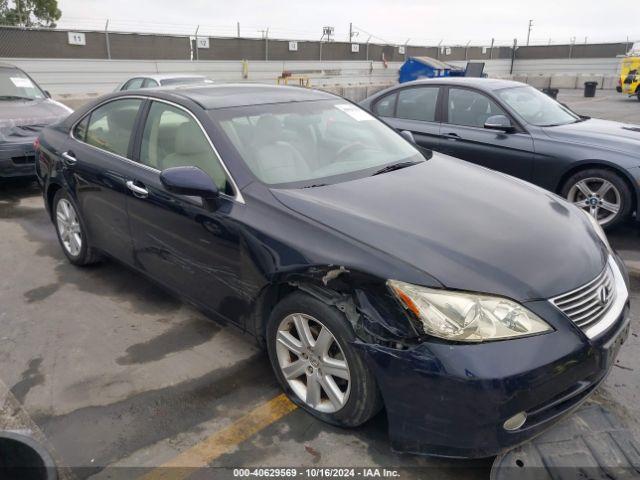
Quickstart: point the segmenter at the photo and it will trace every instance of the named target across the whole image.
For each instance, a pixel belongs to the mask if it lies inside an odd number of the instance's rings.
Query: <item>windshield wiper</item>
[[[317,183],[319,184],[316,184],[306,185],[301,188],[313,188],[327,186],[327,184],[325,183]]]
[[[0,95],[0,100],[29,100],[29,101],[33,100],[33,98],[21,96],[11,95]]]
[[[382,174],[411,166],[421,162],[411,161],[403,161],[405,162],[400,162],[388,165],[380,169],[375,171],[371,176]]]

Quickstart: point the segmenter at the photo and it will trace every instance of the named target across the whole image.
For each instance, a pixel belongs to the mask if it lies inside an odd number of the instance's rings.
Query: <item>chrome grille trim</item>
[[[589,338],[593,338],[603,332],[612,325],[622,312],[628,298],[628,292],[622,275],[615,261],[610,257],[605,268],[596,278],[579,288],[550,299],[551,303],[582,329]],[[607,300],[603,305],[599,297],[603,286],[609,294]]]

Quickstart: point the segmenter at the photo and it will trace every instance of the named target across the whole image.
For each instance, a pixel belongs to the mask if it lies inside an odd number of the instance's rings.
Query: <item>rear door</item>
[[[439,136],[440,132],[439,111],[440,86],[413,86],[398,90],[384,97],[376,102],[373,107],[373,111],[390,125],[399,131],[408,130],[412,133],[418,145],[429,150],[438,150],[440,142]]]
[[[533,138],[525,131],[517,127],[517,131],[508,133],[484,128],[485,121],[492,115],[503,115],[510,119],[513,125],[518,126],[512,117],[491,98],[481,92],[469,88],[449,87],[444,96],[443,121],[441,128],[441,151],[450,155],[527,180],[531,179],[534,155]]]
[[[239,321],[249,290],[243,282],[240,237],[237,218],[245,206],[235,199],[231,183],[218,155],[197,119],[186,109],[174,104],[155,100],[150,103],[142,128],[137,155],[140,166],[130,178],[131,195],[128,200],[128,210],[133,240],[136,266],[185,297],[212,312],[220,315],[226,320]],[[177,166],[197,166],[210,175],[222,193],[214,206],[205,202],[200,198],[175,194],[166,190],[160,180],[160,171]]]
[[[130,170],[135,167],[131,159],[131,152],[135,127],[140,113],[143,100],[139,98],[123,98],[110,101],[97,107],[75,125],[62,158],[66,176],[71,186],[89,237],[92,243],[96,247],[125,262],[132,263],[132,245],[126,209],[126,199],[128,192],[126,184]]]

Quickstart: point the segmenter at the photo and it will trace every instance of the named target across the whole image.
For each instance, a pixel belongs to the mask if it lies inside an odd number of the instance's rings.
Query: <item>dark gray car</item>
[[[0,64],[0,178],[31,176],[35,175],[35,160],[33,143],[42,128],[66,118],[73,110],[49,98],[48,93],[41,89],[26,73],[14,66],[6,64]]]
[[[639,194],[640,168],[640,126],[596,119],[580,116],[534,88],[518,82],[481,78],[443,78],[422,80],[402,84],[382,91],[361,102],[361,106],[370,110],[396,129],[410,131],[419,146],[454,156],[531,182],[561,195],[595,216],[603,227],[613,227],[637,210]]]

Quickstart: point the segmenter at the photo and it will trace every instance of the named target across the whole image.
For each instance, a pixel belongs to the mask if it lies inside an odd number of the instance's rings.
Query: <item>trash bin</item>
[[[0,479],[5,480],[57,480],[58,476],[55,464],[49,453],[32,438],[24,435],[13,432],[0,431]]]
[[[557,99],[557,96],[559,92],[559,89],[555,88],[543,88],[543,93],[554,99]]]
[[[584,82],[584,97],[595,97],[597,85],[599,83],[594,81]]]

